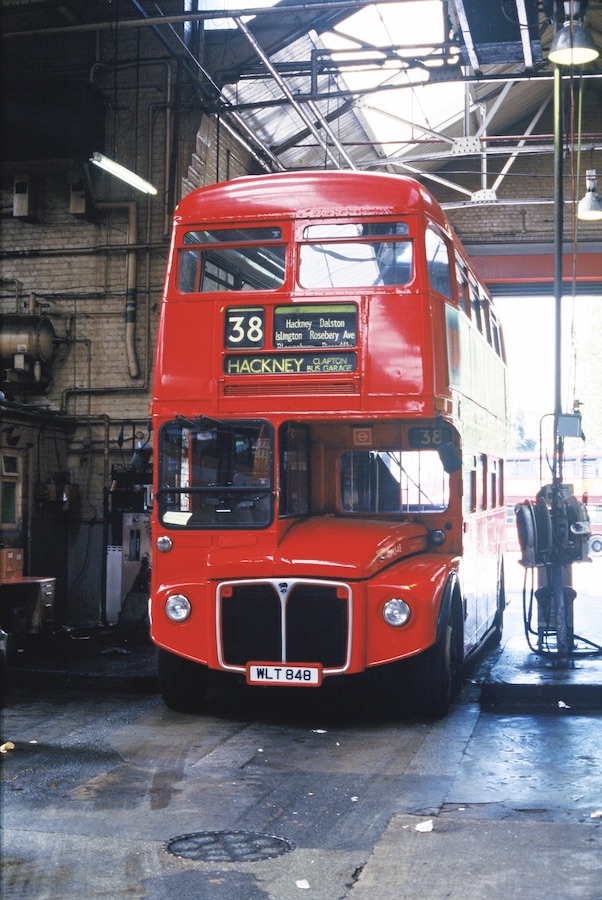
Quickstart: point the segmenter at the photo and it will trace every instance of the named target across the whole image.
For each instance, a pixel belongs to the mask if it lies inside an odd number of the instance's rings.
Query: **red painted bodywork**
[[[177,206],[158,338],[153,399],[153,421],[156,436],[162,423],[179,415],[191,417],[201,414],[220,419],[257,417],[271,420],[275,429],[284,420],[369,423],[383,420],[432,421],[440,416],[462,435],[458,396],[449,384],[446,342],[445,305],[459,303],[430,290],[421,239],[428,222],[436,223],[456,253],[463,253],[438,204],[418,182],[399,176],[330,172],[248,177],[194,191]],[[154,515],[153,538],[168,534],[174,545],[168,553],[154,552],[152,571],[152,636],[158,646],[218,669],[216,591],[221,581],[293,578],[327,580],[348,584],[354,598],[351,648],[347,672],[360,672],[366,667],[417,654],[434,642],[442,597],[449,580],[462,575],[465,523],[462,511],[462,478],[457,472],[451,476],[450,508],[440,515],[377,520],[344,518],[324,509],[316,517],[276,521],[263,530],[217,531],[168,530]],[[179,293],[174,283],[173,260],[186,229],[220,227],[229,222],[257,225],[278,222],[285,239],[299,239],[307,222],[370,216],[400,215],[409,223],[416,250],[414,278],[404,287],[326,291],[302,291],[294,279],[295,267],[289,259],[287,279],[280,289],[264,293],[199,295]],[[260,305],[270,313],[274,306],[302,302],[355,303],[358,310],[358,368],[347,376],[322,374],[276,377],[267,375],[229,376],[224,373],[224,314],[227,306]],[[498,564],[505,531],[503,507],[483,525],[469,525],[473,535],[486,534],[490,546],[475,549]],[[393,629],[382,620],[382,604],[393,595],[409,599],[413,616],[404,628]],[[173,623],[164,612],[165,599],[176,591],[190,598],[193,611],[186,623]],[[467,650],[473,649],[492,622],[491,600],[481,601],[489,610],[481,617],[467,613]],[[443,547],[434,547],[428,535],[436,527],[447,535]],[[478,439],[488,442],[487,410],[478,413],[485,424]]]

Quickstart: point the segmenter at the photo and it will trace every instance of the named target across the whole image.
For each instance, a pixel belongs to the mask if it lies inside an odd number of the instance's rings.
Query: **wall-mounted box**
[[[69,208],[70,215],[71,214],[78,217],[85,217],[86,213],[86,202],[85,183],[81,180],[70,183]]]
[[[23,549],[19,548],[2,548],[0,551],[0,579],[5,580],[23,577]]]
[[[13,217],[31,221],[35,218],[35,212],[34,193],[32,181],[29,175],[19,175],[14,177],[13,190]]]

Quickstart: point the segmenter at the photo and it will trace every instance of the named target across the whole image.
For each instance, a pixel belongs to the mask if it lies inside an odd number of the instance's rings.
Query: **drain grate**
[[[253,832],[237,831],[218,831],[216,832],[197,832],[173,838],[166,845],[167,851],[175,856],[191,860],[215,862],[237,862],[254,861],[277,857],[295,849],[295,845],[290,841],[272,835]]]

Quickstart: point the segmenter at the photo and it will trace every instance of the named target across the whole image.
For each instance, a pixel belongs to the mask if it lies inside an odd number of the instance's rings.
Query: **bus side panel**
[[[465,645],[467,654],[474,649],[492,626],[497,609],[498,579],[502,551],[505,541],[505,509],[485,511],[467,516],[465,524],[464,549],[461,567],[461,579],[465,603]]]
[[[431,340],[432,368],[432,391],[439,400],[439,410],[451,413],[452,408],[450,386],[452,382],[452,372],[453,362],[450,358],[450,339],[448,324],[446,320],[446,312],[448,305],[442,296],[432,293],[430,299],[430,309],[429,313]]]

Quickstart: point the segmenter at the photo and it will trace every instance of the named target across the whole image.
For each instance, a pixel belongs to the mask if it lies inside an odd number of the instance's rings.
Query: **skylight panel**
[[[185,8],[185,12],[219,11],[223,9],[226,12],[234,10],[249,9],[263,9],[272,7],[277,5],[277,0],[184,0]],[[234,20],[227,17],[222,18],[210,19],[205,20],[205,27],[207,30],[214,29],[232,29],[236,27]],[[242,17],[245,22],[251,21],[254,16]]]
[[[370,6],[355,12],[333,30],[320,36],[323,42],[341,62],[341,78],[351,90],[382,89],[364,95],[356,103],[373,132],[383,144],[387,144],[387,155],[399,153],[407,142],[429,137],[422,129],[436,131],[464,114],[464,86],[458,83],[429,83],[429,70],[443,64],[443,47],[448,37],[445,33],[442,0],[417,0],[411,2]],[[351,66],[346,63],[352,53],[357,57],[357,63]],[[424,66],[414,64],[417,55],[428,63]]]

